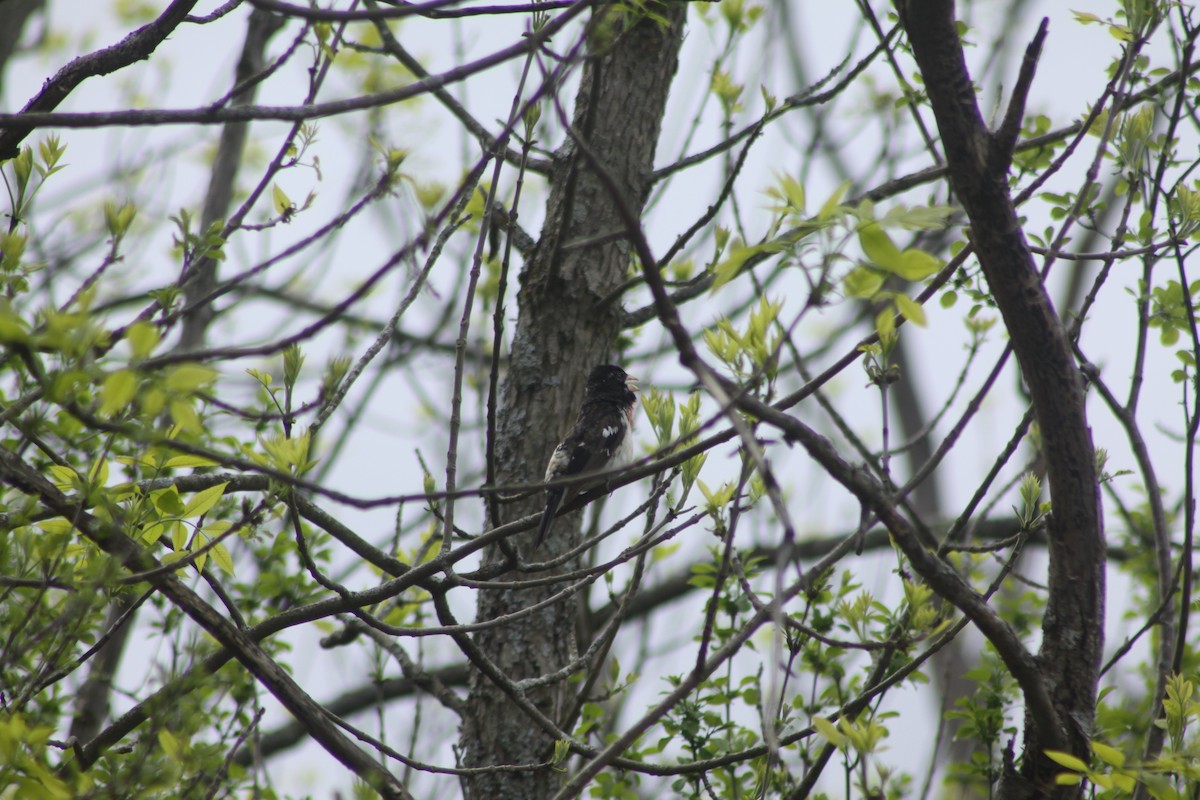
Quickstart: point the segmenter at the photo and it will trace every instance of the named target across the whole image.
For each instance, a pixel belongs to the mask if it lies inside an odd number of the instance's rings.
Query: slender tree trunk
[[[952,185],[971,222],[971,235],[983,273],[1008,331],[1039,422],[1053,506],[1048,523],[1049,564],[1048,595],[1039,660],[1044,684],[1053,702],[1056,719],[1041,718],[1027,710],[1024,734],[1024,758],[1019,775],[1009,764],[999,798],[1074,796],[1079,789],[1053,785],[1059,768],[1044,755],[1046,749],[1064,749],[1087,760],[1103,644],[1105,585],[1105,542],[1095,457],[1086,415],[1082,380],[1067,335],[1035,266],[1011,197],[1007,176],[1046,22],[1028,51],[1007,114],[996,132],[987,129],[978,107],[959,38],[952,0],[910,0],[897,6],[924,81],[946,153]]]
[[[240,173],[249,127],[247,123],[230,122],[223,126],[199,229],[201,233],[228,215],[235,191],[236,176]],[[235,72],[235,85],[240,85],[254,77],[265,68],[265,51],[270,39],[285,23],[285,18],[256,8],[249,17],[246,40]],[[205,303],[184,314],[180,336],[180,349],[197,350],[203,347],[207,331],[215,313],[212,303]],[[206,257],[192,266],[184,282],[185,304],[189,305],[205,297],[217,286],[217,261]],[[231,99],[231,106],[254,104],[258,92],[258,84],[251,84]]]
[[[10,58],[14,55],[27,22],[34,14],[43,10],[44,6],[44,0],[0,0],[0,76],[2,76]]]
[[[90,665],[86,680],[76,696],[75,716],[69,736],[83,744],[92,740],[108,717],[113,681],[136,617],[131,615],[99,650]],[[248,123],[229,123],[224,126],[206,198],[200,230],[204,231],[215,221],[226,215],[234,193],[235,178],[239,173],[248,130]],[[246,39],[234,77],[237,84],[246,81],[263,69],[265,50],[272,35],[283,26],[284,18],[256,8],[250,17]],[[205,332],[213,316],[211,305],[205,305],[185,316],[179,346],[181,351],[197,350],[203,347]],[[185,293],[191,299],[203,297],[216,285],[216,262],[205,258],[196,268],[200,276],[188,283]],[[133,610],[136,596],[122,596],[112,603],[107,612],[104,630],[108,630]],[[233,105],[253,103],[259,88],[255,83],[233,99]]]
[[[497,476],[502,483],[538,481],[553,447],[574,420],[588,370],[611,359],[621,322],[620,304],[601,302],[626,278],[632,252],[623,236],[618,202],[640,212],[650,187],[648,180],[682,36],[686,5],[681,3],[665,9],[666,27],[648,18],[618,24],[612,7],[600,7],[590,25],[592,39],[571,122],[573,136],[556,158],[545,223],[537,251],[522,276],[518,298],[519,314],[497,431]],[[461,733],[462,763],[468,767],[547,764],[553,753],[554,735],[519,708],[496,683],[476,670]],[[574,634],[578,600],[571,598],[499,627],[480,632],[474,640],[483,655],[511,681],[547,674],[564,666],[575,653]],[[561,773],[545,767],[527,771],[486,773],[464,779],[465,796],[471,800],[530,799],[553,795]],[[515,612],[558,592],[561,586],[541,586],[524,590],[480,590],[476,615],[480,622]],[[569,728],[573,696],[566,680],[528,693],[525,697],[558,726]],[[533,554],[531,534],[515,543],[527,560],[543,560],[579,542],[579,516],[559,519],[544,546]],[[541,495],[502,508],[513,518],[540,510]],[[589,159],[591,154],[622,190],[617,199]],[[507,580],[529,579],[527,574],[513,572],[501,577]],[[505,558],[498,550],[486,557]]]

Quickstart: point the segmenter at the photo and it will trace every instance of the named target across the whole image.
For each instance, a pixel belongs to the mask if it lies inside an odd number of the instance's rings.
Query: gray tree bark
[[[502,484],[539,481],[552,448],[573,422],[589,369],[612,358],[622,319],[619,303],[601,303],[625,278],[632,257],[618,209],[622,203],[640,214],[650,187],[649,176],[682,37],[686,3],[666,8],[667,26],[646,18],[614,28],[613,7],[601,6],[589,25],[591,41],[573,112],[572,137],[556,157],[545,222],[537,250],[522,275],[518,299],[519,315],[497,428],[497,477]],[[476,668],[461,733],[462,766],[546,765],[553,754],[554,735],[511,701],[508,694]],[[569,599],[474,637],[481,654],[512,681],[547,674],[566,664],[573,655],[577,600]],[[533,799],[552,795],[560,780],[560,773],[546,766],[530,770],[488,772],[463,779],[467,800]],[[541,586],[523,590],[480,590],[476,619],[484,621],[515,612],[554,594],[559,586]],[[542,549],[531,554],[532,534],[522,536],[516,544],[527,560],[544,560],[580,542],[579,513],[559,519]],[[564,681],[529,693],[526,698],[557,725],[570,728],[571,687]],[[538,495],[500,508],[512,518],[538,512],[545,501]],[[593,157],[620,188],[621,197],[615,198],[589,157]],[[527,579],[529,575],[510,571],[501,580]],[[494,549],[485,558],[505,559],[504,553]]]

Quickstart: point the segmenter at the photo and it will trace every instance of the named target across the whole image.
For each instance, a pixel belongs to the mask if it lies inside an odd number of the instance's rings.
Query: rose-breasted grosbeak
[[[569,477],[615,469],[627,464],[633,459],[632,434],[637,387],[635,379],[618,366],[601,365],[594,368],[588,377],[582,405],[574,427],[554,451],[547,466],[545,477],[547,482]],[[540,547],[550,528],[556,512],[561,504],[569,503],[587,483],[583,482],[548,488],[546,506],[540,523],[535,548]]]

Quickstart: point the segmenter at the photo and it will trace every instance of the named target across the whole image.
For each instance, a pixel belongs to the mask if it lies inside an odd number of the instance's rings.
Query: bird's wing
[[[629,434],[624,410],[616,408],[604,410],[594,408],[585,410],[570,433],[555,449],[547,466],[545,480],[550,481],[602,470],[609,465]],[[547,504],[539,527],[535,548],[540,546],[548,533],[559,505],[571,502],[587,482],[581,482],[569,486],[550,488],[547,492]]]
[[[613,409],[581,419],[558,447],[552,457],[547,473],[547,480],[577,475],[604,469],[618,451],[628,432],[621,410]]]

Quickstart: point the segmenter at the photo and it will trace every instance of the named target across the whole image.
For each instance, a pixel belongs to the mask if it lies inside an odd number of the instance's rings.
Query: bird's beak
[[[639,391],[639,388],[637,384],[637,378],[628,374],[626,378],[626,383],[628,388],[635,393]]]

